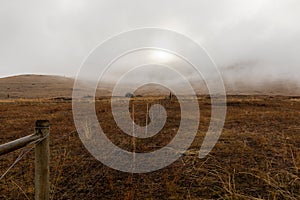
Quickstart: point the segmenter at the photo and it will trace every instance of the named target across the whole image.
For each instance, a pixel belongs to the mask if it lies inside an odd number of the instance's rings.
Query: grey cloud
[[[141,27],[156,27],[172,29],[187,35],[203,45],[220,68],[225,78],[233,82],[245,79],[252,83],[258,80],[268,79],[272,81],[281,80],[295,80],[298,84],[298,75],[300,71],[300,28],[299,24],[300,14],[300,2],[296,0],[248,0],[244,1],[236,0],[219,1],[215,0],[192,0],[188,1],[170,0],[138,1],[140,0],[122,1],[111,0],[103,1],[68,0],[41,1],[31,0],[26,2],[21,0],[9,1],[0,0],[0,77],[12,74],[33,73],[56,74],[62,75],[75,76],[82,62],[93,48],[106,39],[120,32]]]

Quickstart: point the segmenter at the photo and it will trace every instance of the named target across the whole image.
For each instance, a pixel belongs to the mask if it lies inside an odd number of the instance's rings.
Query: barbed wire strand
[[[39,144],[41,142],[46,138],[49,136],[49,132],[45,137],[42,138],[32,142],[27,145],[28,146],[32,144],[35,144],[31,147],[28,147],[26,150],[26,147],[23,149],[17,158],[14,162],[4,173],[0,178],[0,181],[5,177],[18,162],[20,162],[21,159],[27,154],[35,148],[35,145]],[[68,135],[74,135],[75,133],[75,136],[79,137],[78,132],[77,128],[76,130],[75,128],[74,130],[68,133]],[[88,126],[90,128],[96,124],[97,123],[93,123]],[[44,128],[43,126],[42,128]]]
[[[49,132],[47,135],[42,138],[39,139],[28,144],[26,149],[26,146],[21,152],[17,158],[14,162],[4,173],[0,178],[0,181],[6,176],[17,163],[19,163],[20,160],[33,149],[36,148],[34,147],[43,141],[43,140],[49,136]],[[31,145],[32,145],[34,146],[31,147],[27,147]]]

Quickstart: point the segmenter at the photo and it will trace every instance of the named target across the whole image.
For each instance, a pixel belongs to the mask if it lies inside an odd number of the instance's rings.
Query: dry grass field
[[[205,96],[199,97],[199,106],[201,110],[201,119],[198,133],[190,149],[177,161],[165,169],[146,174],[130,174],[113,170],[105,166],[91,156],[79,139],[73,122],[71,101],[61,99],[5,99],[0,101],[0,142],[4,143],[32,133],[35,120],[42,119],[48,119],[51,123],[51,199],[198,199],[300,199],[300,97],[272,96],[229,96],[227,117],[221,138],[211,153],[204,159],[199,159],[197,155],[206,132],[210,118],[210,99]],[[30,151],[0,182],[0,199],[34,199],[34,152]],[[164,128],[159,135],[149,139],[136,141],[136,149],[140,152],[146,152],[154,150],[170,142],[176,133],[180,121],[179,106],[176,101],[164,102],[168,115],[168,119]],[[117,145],[128,150],[132,150],[132,141],[130,137],[121,132],[114,122],[112,117],[109,99],[99,99],[96,103],[96,109],[100,123],[108,137]],[[159,102],[157,98],[138,98],[132,101],[135,106],[135,119],[138,124],[145,125],[145,107],[147,103],[151,104]],[[0,176],[4,173],[22,150],[0,157]]]

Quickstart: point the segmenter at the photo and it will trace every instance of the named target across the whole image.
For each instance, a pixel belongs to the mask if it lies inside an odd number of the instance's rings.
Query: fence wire
[[[41,142],[46,138],[49,136],[49,132],[47,135],[42,138],[39,139],[28,144],[21,152],[17,158],[13,163],[4,173],[0,178],[0,181],[5,177],[18,162],[20,162],[24,156],[34,149],[36,145],[37,145]],[[32,145],[31,147],[29,146]]]

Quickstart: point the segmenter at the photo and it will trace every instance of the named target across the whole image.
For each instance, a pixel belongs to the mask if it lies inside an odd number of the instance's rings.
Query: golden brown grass
[[[0,101],[0,142],[4,143],[32,133],[34,121],[38,119],[49,119],[51,123],[51,199],[273,199],[300,199],[300,181],[299,177],[300,157],[300,102],[298,97],[268,96],[229,96],[228,101],[228,114],[221,138],[209,156],[204,159],[199,159],[197,155],[208,125],[210,117],[210,109],[209,98],[202,96],[199,100],[201,112],[201,122],[197,136],[189,151],[185,153],[181,159],[164,169],[146,174],[131,174],[115,171],[103,165],[92,157],[83,146],[76,134],[72,116],[71,101],[35,100],[25,101]],[[136,139],[134,146],[130,137],[122,133],[112,120],[109,101],[108,100],[97,101],[96,107],[100,122],[108,136],[114,143],[127,150],[131,150],[135,147],[137,152],[145,152],[154,150],[170,142],[174,136],[179,125],[180,115],[178,111],[179,105],[175,102],[165,102],[169,115],[166,125],[159,135],[149,139],[143,140]],[[0,199],[33,199],[34,193],[34,155],[31,151],[0,183]],[[155,97],[145,99],[135,99],[135,119],[137,123],[142,125],[146,123],[145,114],[146,104],[160,102]],[[18,151],[0,158],[0,175],[6,170],[20,152]]]

